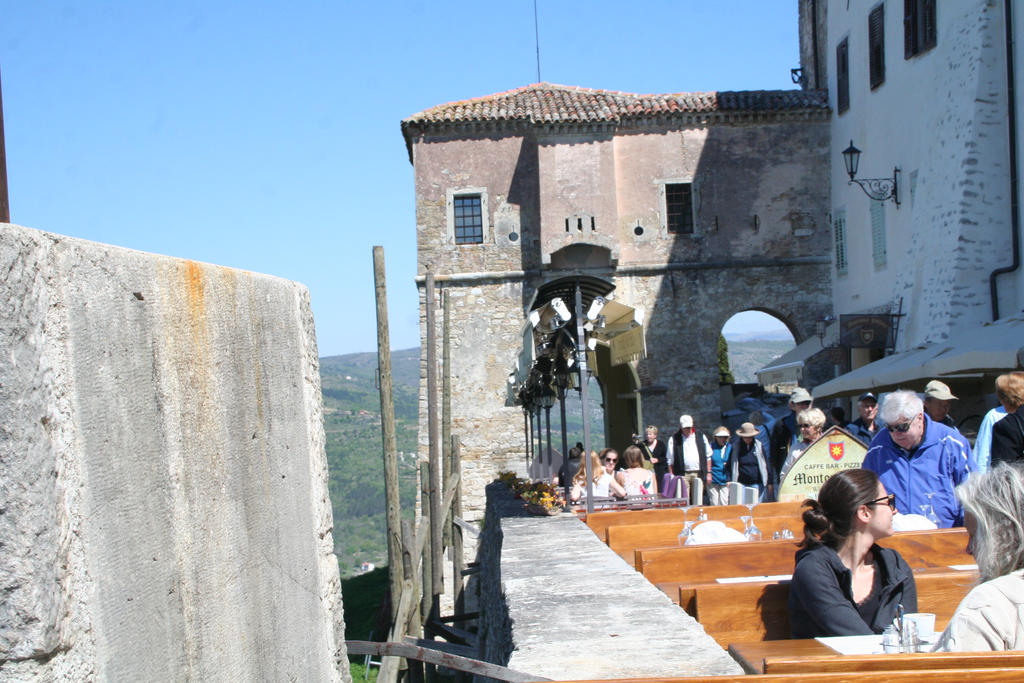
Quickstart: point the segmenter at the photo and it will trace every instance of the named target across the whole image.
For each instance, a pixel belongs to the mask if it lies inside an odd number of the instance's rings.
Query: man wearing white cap
[[[933,421],[955,429],[955,423],[949,415],[952,400],[958,399],[946,384],[937,380],[932,380],[925,386],[924,410]]]
[[[801,438],[796,419],[799,414],[805,410],[811,408],[813,400],[811,395],[805,388],[797,387],[790,395],[788,406],[792,412],[774,423],[771,435],[771,452],[769,456],[772,472],[776,475],[780,472],[792,446]],[[778,482],[768,482],[773,484]]]
[[[694,481],[709,470],[707,462],[710,452],[710,445],[705,435],[696,431],[692,416],[683,414],[679,418],[680,429],[669,438],[667,458],[671,474],[684,475],[687,485],[690,502],[696,504],[702,504],[703,500],[694,500]]]

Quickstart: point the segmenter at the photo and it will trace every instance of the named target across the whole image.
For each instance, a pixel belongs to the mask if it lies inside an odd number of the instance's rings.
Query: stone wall
[[[299,284],[257,274],[122,249],[5,224],[0,226],[0,335],[5,360],[0,365],[0,546],[0,678],[7,680],[348,680],[338,562],[333,554],[316,343],[307,290]]]
[[[706,430],[721,423],[716,350],[721,327],[734,313],[755,308],[776,316],[790,328],[798,342],[814,333],[814,321],[831,314],[830,248],[827,111],[759,115],[739,121],[719,119],[703,124],[635,123],[616,130],[554,130],[517,124],[476,134],[423,136],[414,142],[419,282],[429,267],[437,280],[437,340],[442,340],[440,295],[446,289],[452,298],[452,432],[461,436],[466,517],[478,520],[484,511],[483,488],[503,468],[526,474],[522,409],[506,405],[508,380],[523,346],[523,326],[538,287],[549,280],[579,272],[605,278],[615,283],[614,300],[644,311],[647,358],[632,365],[633,387],[616,386],[616,396],[606,397],[609,445],[623,448],[636,425],[630,392],[638,391],[642,421],[673,433],[681,413],[691,413]],[[486,216],[483,244],[455,243],[449,216],[453,192],[480,193]],[[695,207],[694,234],[670,234],[665,226],[664,183],[692,182]],[[579,245],[597,247],[605,262],[574,262],[563,255]],[[420,454],[427,456],[426,391],[421,381]],[[424,378],[426,328],[420,287]]]
[[[677,677],[742,673],[738,665],[703,629],[696,621],[613,552],[575,515],[565,513],[556,517],[533,517],[525,514],[521,501],[514,500],[507,486],[498,482],[487,487],[487,516],[477,556],[481,566],[479,606],[481,612],[480,633],[480,657],[486,661],[554,680]]]

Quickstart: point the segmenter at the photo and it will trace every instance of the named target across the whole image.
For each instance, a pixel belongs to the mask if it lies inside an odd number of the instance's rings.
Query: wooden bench
[[[790,635],[789,617],[787,604],[790,586],[788,582],[760,582],[729,584],[708,584],[694,587],[694,617],[723,648],[734,642],[789,639]],[[918,597],[918,611],[934,613],[936,617],[936,629],[941,630],[951,618],[960,602],[978,581],[978,572],[932,569],[914,574]]]
[[[787,683],[791,681],[800,681],[830,683],[876,683],[880,680],[893,683],[960,683],[965,680],[974,683],[994,683],[1024,679],[1024,668],[995,666],[990,668],[960,668],[909,670],[886,670],[884,678],[880,678],[877,671],[849,671],[822,673],[798,673],[751,675],[718,675],[670,678],[636,678],[563,681],[559,683]]]
[[[704,583],[726,576],[748,576],[789,574],[793,571],[796,548],[794,540],[766,540],[768,541],[658,548],[637,548],[634,553],[634,567],[654,584],[673,582]],[[897,550],[913,568],[973,564],[973,558],[966,553],[967,533],[963,528],[899,532],[879,544]]]
[[[639,548],[669,547],[678,544],[678,536],[684,526],[682,521],[644,524],[612,525],[606,529],[606,542],[614,552],[631,564],[634,562],[634,551]],[[755,523],[765,539],[770,539],[775,532],[787,529],[797,536],[802,537],[803,524],[799,518],[791,516],[780,516],[759,518],[755,516]],[[746,528],[744,522],[740,518],[718,519],[731,528],[741,532]]]
[[[636,524],[672,521],[684,522],[684,509],[679,507],[639,510],[594,512],[586,517],[585,522],[603,541],[606,537],[604,532],[609,526],[621,524]],[[721,519],[736,518],[750,513],[746,505],[706,506],[694,506],[688,508],[686,519],[696,520],[700,509],[703,508],[709,519]],[[784,516],[788,515],[799,516],[800,503],[791,502],[779,503],[759,503],[754,509],[755,522],[759,516]]]
[[[1024,652],[1017,651],[999,652],[963,652],[862,655],[835,655],[804,657],[767,657],[762,660],[764,674],[846,672],[870,672],[898,670],[928,670],[961,667],[968,669],[1001,668],[1024,668]]]

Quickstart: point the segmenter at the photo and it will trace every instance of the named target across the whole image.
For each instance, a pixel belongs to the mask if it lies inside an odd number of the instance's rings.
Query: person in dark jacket
[[[996,381],[996,393],[1007,414],[992,427],[991,461],[993,466],[999,462],[1019,463],[1024,461],[1024,372],[1013,372],[999,376]]]
[[[893,621],[901,604],[908,613],[917,611],[917,594],[911,568],[896,551],[878,546],[877,541],[893,534],[894,497],[887,494],[875,473],[864,469],[839,471],[827,480],[819,492],[818,500],[806,499],[803,519],[805,524],[804,537],[797,555],[788,601],[791,634],[793,638],[810,638],[824,636],[867,635],[880,632]]]
[[[857,408],[859,415],[858,419],[846,425],[846,429],[867,447],[877,433],[884,426],[878,418],[878,406],[877,397],[871,392],[865,392],[859,397]]]
[[[769,457],[772,471],[776,477],[781,469],[789,453],[789,449],[800,437],[800,432],[796,420],[797,416],[802,412],[812,407],[812,396],[807,390],[798,386],[790,395],[788,406],[791,412],[775,422],[771,432]],[[777,481],[771,483],[778,485]]]
[[[664,441],[658,440],[658,435],[659,431],[656,425],[647,425],[645,432],[646,439],[639,444],[644,454],[645,459],[652,463],[656,478],[656,482],[660,485],[665,475],[668,471],[667,452],[667,447]]]

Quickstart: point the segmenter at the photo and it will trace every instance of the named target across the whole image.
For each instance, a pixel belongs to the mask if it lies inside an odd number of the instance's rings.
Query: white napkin
[[[896,513],[893,517],[893,527],[894,531],[902,531],[925,530],[937,529],[937,525],[923,516],[918,514],[905,514]]]
[[[692,528],[693,544],[710,544],[721,543],[744,542],[746,539],[742,533],[725,525],[722,521],[714,520],[703,522]]]

